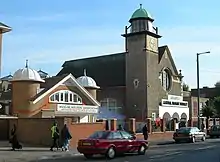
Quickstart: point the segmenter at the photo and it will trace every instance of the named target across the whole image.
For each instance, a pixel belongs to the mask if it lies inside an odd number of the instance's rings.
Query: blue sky
[[[196,85],[196,53],[211,50],[211,55],[204,55],[200,57],[200,82],[201,86],[213,86],[216,81],[220,80],[220,66],[219,62],[220,58],[220,40],[219,33],[220,29],[219,12],[220,1],[216,0],[209,1],[189,0],[184,1],[170,0],[163,1],[159,0],[150,1],[144,0],[115,0],[107,1],[95,0],[91,1],[65,0],[62,1],[58,0],[9,0],[1,2],[0,17],[0,21],[12,27],[13,31],[4,35],[3,42],[3,67],[2,76],[7,75],[11,72],[12,74],[19,68],[24,67],[26,59],[29,59],[30,66],[36,70],[41,69],[47,72],[51,75],[56,75],[61,68],[62,64],[66,60],[101,55],[124,51],[124,39],[120,36],[124,31],[124,26],[128,24],[128,21],[133,12],[138,8],[141,2],[144,8],[149,11],[155,20],[154,25],[159,27],[159,34],[163,36],[160,41],[160,45],[168,45],[171,51],[176,64],[177,68],[183,70],[184,80],[193,89]]]

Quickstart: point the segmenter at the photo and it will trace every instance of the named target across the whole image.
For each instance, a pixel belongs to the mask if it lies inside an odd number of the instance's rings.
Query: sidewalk
[[[10,144],[6,141],[0,141],[0,162],[1,160],[18,161],[24,161],[22,162],[29,161],[44,160],[49,159],[53,159],[65,157],[70,157],[81,156],[81,154],[76,150],[78,149],[72,149],[68,152],[64,152],[60,150],[51,152],[49,147],[29,147],[24,145],[23,149],[21,150],[15,151],[11,151],[10,152],[11,148]],[[150,147],[159,147],[159,145],[161,145],[170,144],[174,142],[170,140],[168,141],[160,140],[162,141],[153,141],[149,142]]]

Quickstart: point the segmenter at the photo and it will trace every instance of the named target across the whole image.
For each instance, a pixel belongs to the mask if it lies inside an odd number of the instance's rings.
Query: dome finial
[[[87,76],[86,71],[86,69],[84,69],[84,76]]]
[[[28,68],[28,60],[27,58],[25,68]]]
[[[142,4],[140,4],[140,9],[142,9]]]

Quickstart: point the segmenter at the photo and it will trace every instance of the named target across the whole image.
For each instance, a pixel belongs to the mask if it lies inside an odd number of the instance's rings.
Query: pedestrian
[[[69,151],[69,142],[72,137],[66,124],[65,124],[61,131],[61,135],[62,147],[62,151],[65,150],[65,151]]]
[[[148,140],[148,131],[147,124],[145,124],[142,129],[143,134],[144,138],[144,140]]]
[[[58,143],[59,139],[59,130],[57,126],[57,125],[56,121],[51,128],[52,143],[51,149],[50,149],[52,152],[54,147],[57,148],[58,151],[59,147]]]
[[[124,129],[120,123],[118,129],[118,130],[123,131],[124,131]]]
[[[14,124],[12,129],[11,132],[11,138],[9,142],[11,143],[12,147],[12,151],[14,151],[16,149],[22,149],[22,146],[19,142],[17,138],[17,128],[15,124]]]

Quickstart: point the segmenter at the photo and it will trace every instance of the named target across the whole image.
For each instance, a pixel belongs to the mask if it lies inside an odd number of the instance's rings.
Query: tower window
[[[172,80],[171,73],[169,69],[164,69],[160,74],[160,78],[159,76],[161,83],[161,84],[163,88],[165,91],[169,91],[171,88]]]

